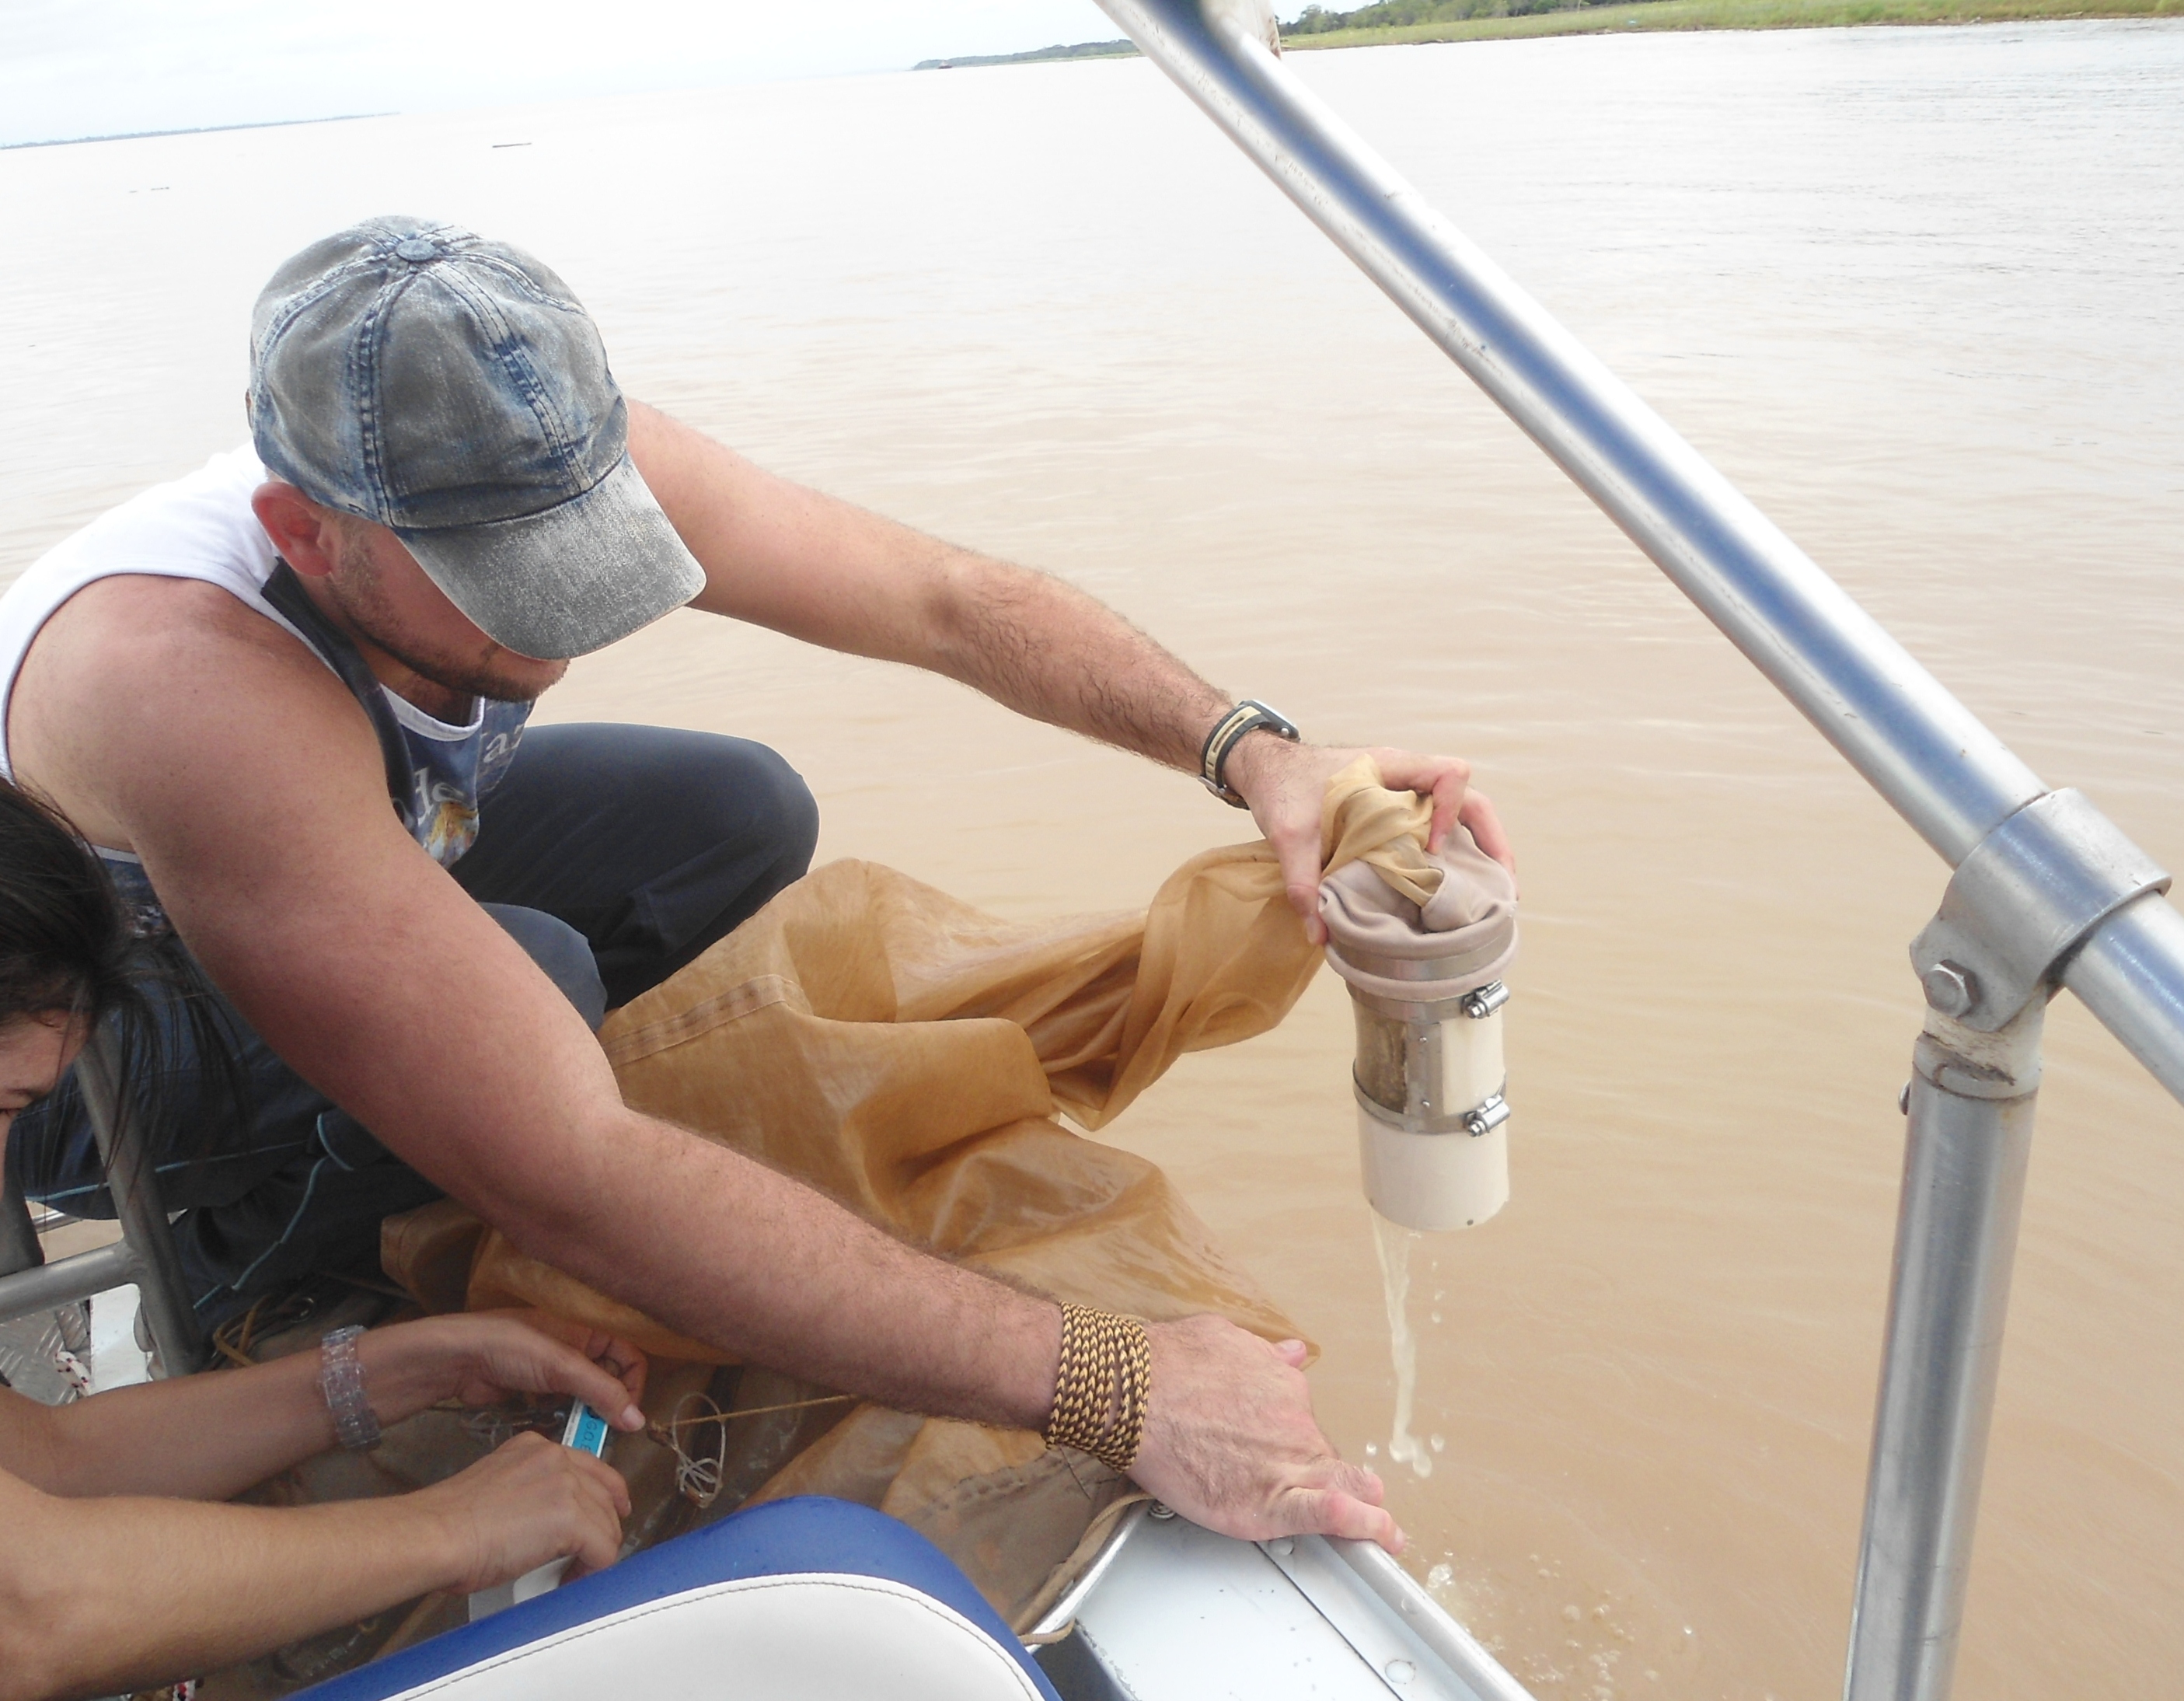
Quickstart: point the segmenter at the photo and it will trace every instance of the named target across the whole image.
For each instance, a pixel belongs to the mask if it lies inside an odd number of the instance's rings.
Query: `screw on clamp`
[[[1953,961],[1942,960],[1926,969],[1920,980],[1928,1005],[1947,1017],[1961,1017],[1978,1004],[1980,990],[1978,979],[1969,970]]]
[[[1463,1013],[1472,1019],[1484,1019],[1508,1001],[1510,995],[1507,985],[1498,979],[1462,996],[1460,1003]]]
[[[1511,1114],[1510,1109],[1502,1094],[1496,1092],[1476,1107],[1464,1113],[1462,1118],[1463,1127],[1472,1137],[1483,1136],[1508,1120]]]

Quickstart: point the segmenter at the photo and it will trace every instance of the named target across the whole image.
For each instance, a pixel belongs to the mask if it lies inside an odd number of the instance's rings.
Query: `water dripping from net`
[[[1411,1431],[1417,1376],[1417,1341],[1407,1313],[1412,1253],[1421,1235],[1389,1222],[1374,1212],[1372,1216],[1390,1325],[1391,1352],[1396,1381],[1396,1402],[1388,1451],[1390,1461],[1408,1464],[1420,1479],[1431,1475],[1435,1462],[1428,1445]]]

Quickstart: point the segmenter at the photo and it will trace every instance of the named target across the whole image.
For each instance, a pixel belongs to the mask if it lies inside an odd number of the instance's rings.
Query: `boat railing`
[[[2184,1099],[2184,920],[2164,898],[2169,878],[2076,791],[2051,789],[1756,507],[1392,169],[1284,66],[1266,0],[1100,0],[1112,19],[1658,565],[1955,871],[1910,954],[1927,1005],[1906,1098],[1907,1153],[1845,1685],[1847,1701],[1942,1701],[1952,1682],[2038,1079],[2041,1014],[2058,987],[2068,987],[2172,1094]]]
[[[1100,0],[1105,10],[1680,588],[1954,870],[1911,956],[1928,1007],[1914,1049],[1903,1184],[1845,1683],[1846,1701],[1942,1701],[1952,1682],[2038,1079],[2041,1013],[2059,986],[2070,990],[2174,1096],[2184,1100],[2184,918],[2164,900],[2169,878],[2076,791],[2051,789],[1728,481],[1401,177],[1284,66],[1266,0]],[[205,1349],[183,1290],[154,1176],[112,1090],[111,1059],[96,1041],[80,1070],[128,1238],[119,1246],[46,1266],[20,1195],[0,1200],[0,1316],[22,1316],[122,1283],[138,1286],[151,1332],[170,1370],[194,1368]]]
[[[49,1262],[14,1175],[0,1164],[0,1323],[55,1310],[121,1287],[134,1286],[160,1375],[188,1375],[203,1367],[207,1355],[207,1339],[191,1303],[148,1144],[121,1090],[120,1038],[112,1023],[102,1027],[82,1048],[74,1068],[123,1237],[110,1244]]]

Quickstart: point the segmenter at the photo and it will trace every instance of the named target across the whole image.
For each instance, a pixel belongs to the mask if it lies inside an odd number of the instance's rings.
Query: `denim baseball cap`
[[[323,505],[390,527],[437,585],[487,635],[511,650],[540,659],[566,659],[604,647],[691,600],[704,576],[627,455],[627,410],[594,323],[557,275],[526,253],[455,226],[399,215],[370,219],[313,244],[282,265],[259,298],[253,319],[250,415],[256,449],[267,471]]]

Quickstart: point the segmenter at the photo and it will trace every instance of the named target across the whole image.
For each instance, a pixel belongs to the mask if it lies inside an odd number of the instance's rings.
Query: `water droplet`
[[[1568,1622],[1575,1623],[1580,1621],[1583,1616],[1582,1609],[1574,1603],[1565,1606],[1562,1610],[1562,1616]]]
[[[1384,1669],[1385,1677],[1391,1685],[1408,1685],[1416,1676],[1416,1667],[1409,1660],[1396,1659],[1390,1661]]]
[[[1438,1433],[1429,1436],[1429,1446],[1436,1454],[1446,1451],[1446,1438]]]
[[[1434,1566],[1429,1570],[1426,1580],[1428,1588],[1434,1590],[1446,1589],[1452,1581],[1452,1567],[1446,1564],[1440,1564]]]
[[[1368,1442],[1364,1448],[1364,1455],[1368,1459],[1378,1458],[1379,1449],[1377,1443]]]
[[[1436,1290],[1433,1295],[1434,1302],[1439,1302],[1445,1298],[1445,1290]]]
[[[1438,1310],[1434,1310],[1429,1313],[1430,1320],[1434,1325],[1439,1325],[1442,1323],[1443,1318],[1442,1313]]]

